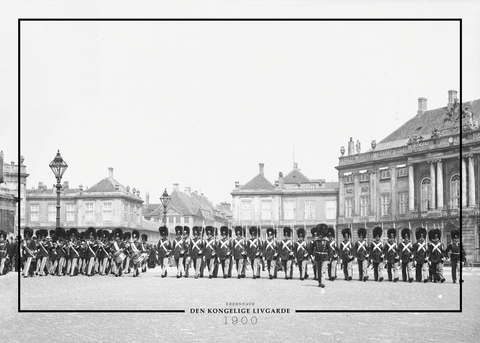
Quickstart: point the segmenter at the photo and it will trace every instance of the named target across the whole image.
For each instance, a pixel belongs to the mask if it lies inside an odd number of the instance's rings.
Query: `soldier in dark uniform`
[[[222,269],[222,274],[224,279],[231,276],[228,275],[231,261],[231,244],[230,240],[228,236],[229,230],[227,226],[221,226],[220,231],[221,235],[221,239],[218,241],[217,248],[219,261]]]
[[[4,275],[7,273],[8,269],[8,265],[7,260],[8,256],[7,251],[8,246],[8,242],[6,238],[8,233],[4,232],[6,231],[0,230],[0,275]]]
[[[314,241],[313,251],[313,255],[315,259],[317,267],[317,274],[319,287],[325,288],[325,275],[329,262],[331,254],[332,255],[329,243],[327,236],[328,232],[328,228],[326,224],[319,224],[317,228],[318,239]]]
[[[400,261],[402,268],[402,280],[405,282],[410,282],[410,283],[414,280],[414,276],[412,268],[413,258],[412,244],[410,240],[411,233],[408,228],[401,229],[402,242],[399,243],[398,251],[399,253]]]
[[[416,282],[422,282],[426,283],[429,279],[428,268],[428,260],[429,252],[428,254],[427,244],[425,240],[426,236],[426,229],[422,228],[423,227],[418,227],[415,232],[416,237],[417,241],[413,246],[413,250],[414,260],[413,265],[416,269]]]
[[[24,267],[23,265],[24,278],[27,278],[29,276],[33,276],[33,270],[31,270],[31,263],[32,259],[36,256],[37,250],[36,244],[32,238],[33,234],[33,230],[29,227],[25,227],[24,232],[24,238],[22,246],[25,259]]]
[[[55,233],[57,237],[57,241],[56,248],[58,264],[57,267],[56,275],[59,276],[65,275],[66,259],[68,255],[67,246],[67,242],[65,239],[65,229],[61,227],[57,227],[55,230]]]
[[[109,248],[110,244],[110,232],[107,230],[102,230],[101,236],[102,235],[100,240],[98,240],[98,246],[97,255],[99,260],[100,266],[99,274],[102,275],[106,275],[108,272],[108,264],[110,256]]]
[[[178,225],[175,228],[176,236],[172,243],[172,247],[174,262],[176,266],[177,270],[176,278],[182,277],[183,273],[183,268],[185,255],[188,249],[182,236],[183,227]]]
[[[452,230],[451,235],[452,239],[452,243],[448,245],[445,251],[445,257],[450,259],[451,263],[451,271],[453,283],[456,283],[458,275],[462,276],[461,275],[462,262],[465,263],[466,261],[466,256],[462,245],[460,241],[460,230]],[[464,280],[460,278],[460,282],[464,282]],[[450,257],[448,254],[450,251]]]
[[[384,248],[382,243],[381,238],[383,231],[381,227],[374,227],[373,232],[374,241],[370,245],[369,249],[370,253],[369,255],[370,259],[370,263],[372,263],[374,272],[374,280],[377,281],[382,282],[384,278],[383,279],[384,259]]]
[[[308,247],[310,258],[312,263],[312,267],[314,272],[314,280],[318,280],[317,272],[317,268],[315,260],[313,253],[313,249],[315,241],[319,239],[318,236],[318,230],[317,232],[318,227],[316,226],[315,226],[311,229],[312,239],[309,243]]]
[[[285,273],[285,279],[287,280],[293,278],[293,262],[294,256],[293,243],[290,238],[292,230],[290,227],[284,227],[283,230],[284,239],[279,242],[279,257],[281,261],[283,269]]]
[[[338,261],[339,255],[339,251],[335,238],[335,229],[332,227],[328,227],[328,237],[330,248],[331,254],[333,254],[329,257],[330,261],[330,262],[328,266],[328,277],[330,281],[334,281],[337,277],[337,272],[336,268]]]
[[[353,247],[350,241],[351,231],[348,227],[342,230],[342,234],[345,239],[340,243],[340,247],[339,247],[343,270],[344,276],[346,281],[351,281],[353,277],[353,259],[354,261],[353,252]]]
[[[122,241],[123,235],[123,230],[119,228],[113,229],[112,235],[114,240],[112,241],[110,246],[110,250],[112,254],[112,262],[114,266],[112,272],[114,272],[116,277],[122,276],[123,270],[122,266],[123,262],[126,257],[124,250],[125,246],[124,242]]]
[[[49,247],[50,245],[46,238],[49,232],[45,229],[41,229],[37,231],[38,240],[37,243],[38,243],[37,248],[38,253],[37,254],[37,266],[35,274],[37,275],[44,276],[46,275],[45,271],[46,263],[48,259],[49,253]]]
[[[428,246],[429,254],[429,259],[432,265],[433,275],[433,280],[435,283],[439,281],[442,283],[446,280],[443,275],[444,247],[443,244],[440,240],[441,236],[441,231],[438,229],[434,229],[429,232],[429,238],[431,241]]]
[[[275,240],[276,232],[273,228],[267,228],[267,239],[263,242],[262,247],[262,253],[263,257],[266,262],[266,266],[269,274],[269,279],[273,279],[277,277],[277,272],[276,263],[278,256],[278,242]]]
[[[138,240],[140,236],[140,234],[138,230],[134,229],[133,231],[132,229],[132,242],[130,242],[129,247],[128,247],[130,255],[132,256],[133,269],[133,277],[138,277],[139,275],[139,271],[140,267],[142,250],[141,249],[141,245],[139,241]]]
[[[215,261],[217,257],[217,243],[215,238],[213,237],[214,229],[212,226],[206,226],[205,230],[207,237],[204,241],[205,247],[205,252],[204,256],[205,260],[205,264],[208,270],[209,274],[209,279],[213,278],[213,274],[215,266]],[[201,273],[203,274],[203,270]]]
[[[232,242],[233,257],[235,262],[237,273],[237,278],[245,277],[245,271],[244,258],[246,257],[245,242],[242,236],[242,231],[243,231],[241,226],[236,226],[235,228],[236,238],[233,239]]]
[[[201,229],[197,226],[193,226],[193,232],[194,238],[191,240],[189,250],[189,256],[193,262],[193,266],[195,270],[195,279],[199,279],[198,278],[200,274],[200,269],[204,253],[205,248],[203,239],[200,237]]]
[[[186,279],[189,275],[189,271],[191,262],[191,257],[189,256],[191,240],[189,236],[190,234],[190,229],[188,226],[184,226],[183,231],[183,237],[186,247],[184,262],[184,270],[185,274],[184,276]]]
[[[91,276],[93,276],[96,255],[97,245],[95,238],[96,234],[96,232],[95,228],[91,227],[90,226],[87,230],[85,256],[87,263],[87,271],[86,275],[90,277]]]
[[[123,234],[124,251],[126,255],[126,257],[122,266],[123,270],[123,273],[126,274],[130,273],[131,269],[131,258],[130,251],[129,247],[131,238],[131,234],[129,231],[125,231]]]
[[[253,279],[260,278],[260,270],[261,266],[260,262],[261,248],[261,243],[257,236],[259,231],[255,225],[249,228],[250,235],[250,239],[247,240],[246,244],[247,258],[251,265],[253,277]]]
[[[399,260],[398,247],[396,241],[395,242],[396,236],[396,231],[393,227],[387,230],[388,241],[384,244],[384,252],[385,260],[387,264],[387,269],[388,277],[389,281],[397,282],[399,279],[398,273],[399,265]]]
[[[294,244],[295,259],[299,269],[300,279],[301,281],[305,280],[307,276],[306,273],[307,265],[308,261],[309,251],[308,245],[304,238],[305,238],[305,229],[300,227],[297,231],[297,240]]]
[[[165,225],[159,228],[159,232],[161,237],[158,242],[157,246],[158,258],[158,264],[161,268],[161,277],[163,278],[167,276],[168,260],[172,251],[172,244],[167,237],[168,233],[168,229]]]
[[[150,253],[151,248],[148,242],[148,235],[146,234],[141,234],[141,240],[142,238],[141,245],[142,258],[141,265],[141,269],[142,273],[147,271],[148,261],[148,260]]]
[[[366,233],[367,233],[365,228],[359,228],[357,232],[359,239],[355,244],[353,249],[353,253],[358,262],[359,276],[359,280],[364,282],[368,280],[368,271],[367,267],[370,253],[367,244],[366,237]]]

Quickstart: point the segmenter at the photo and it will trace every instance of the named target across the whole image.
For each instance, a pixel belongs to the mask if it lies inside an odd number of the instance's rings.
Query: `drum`
[[[143,260],[141,252],[135,252],[132,256],[132,260],[134,264],[140,264],[142,261]]]
[[[126,255],[122,252],[124,251],[118,251],[114,253],[114,256],[117,263],[119,263],[123,262],[123,261],[126,257]]]

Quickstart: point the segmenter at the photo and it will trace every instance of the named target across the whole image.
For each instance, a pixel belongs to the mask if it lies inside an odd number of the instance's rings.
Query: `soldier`
[[[305,229],[300,227],[297,231],[297,240],[294,245],[294,249],[295,255],[294,257],[298,265],[300,277],[301,282],[309,276],[306,274],[307,262],[308,264],[309,249],[306,241],[304,240],[305,236]]]
[[[170,256],[172,249],[172,243],[167,239],[168,232],[168,228],[165,226],[160,226],[159,231],[161,237],[158,242],[157,246],[158,258],[158,264],[161,268],[161,277],[163,278],[167,276],[168,260]]]
[[[57,237],[54,229],[49,231],[51,245],[49,249],[49,254],[50,266],[49,271],[48,273],[53,276],[58,266],[57,251]]]
[[[329,257],[330,261],[330,262],[328,266],[328,277],[330,281],[334,281],[337,277],[337,272],[336,267],[338,262],[339,254],[339,250],[336,243],[335,236],[335,229],[332,227],[328,227],[328,234],[327,232],[330,248],[331,254],[333,254]]]
[[[213,237],[214,229],[212,226],[206,226],[205,230],[207,237],[204,242],[205,244],[205,252],[204,256],[205,260],[205,264],[208,270],[209,274],[209,279],[213,278],[213,274],[215,265],[215,261],[217,257],[217,243],[215,238]],[[203,270],[202,273],[203,275]]]
[[[68,246],[70,260],[69,263],[70,268],[69,271],[70,276],[72,277],[78,274],[77,270],[76,270],[79,257],[79,244],[78,240],[79,234],[77,229],[72,227],[69,231],[70,241],[69,239]]]
[[[355,244],[353,249],[353,253],[358,262],[359,276],[359,280],[366,282],[368,279],[368,269],[369,251],[367,246],[366,235],[367,232],[365,228],[359,228],[357,232],[359,239]]]
[[[182,235],[183,227],[179,225],[175,226],[176,237],[172,243],[172,247],[174,262],[176,266],[177,270],[176,278],[182,277],[183,273],[183,268],[185,255],[188,248],[185,243],[185,241]]]
[[[293,243],[290,238],[292,230],[290,227],[284,227],[283,230],[284,239],[280,241],[279,246],[279,256],[281,260],[282,266],[285,273],[285,280],[292,279],[293,277],[293,267],[292,269],[294,254],[293,247]]]
[[[462,276],[461,275],[461,270],[462,266],[461,261],[466,264],[466,256],[462,245],[460,242],[460,230],[452,230],[451,235],[453,242],[448,245],[445,251],[445,257],[451,259],[451,271],[453,283],[456,283],[458,275]],[[460,282],[464,282],[464,280],[460,278]],[[448,254],[449,252],[451,252],[449,257]]]
[[[56,251],[58,263],[57,268],[56,275],[59,276],[65,275],[65,265],[66,259],[68,255],[67,247],[67,243],[65,239],[65,229],[61,227],[57,227],[55,230],[55,233],[57,237]]]
[[[395,242],[396,236],[396,231],[393,227],[387,230],[388,241],[384,244],[384,254],[387,265],[388,278],[391,282],[393,277],[393,282],[397,282],[399,279],[398,274],[399,264],[399,260],[398,247],[396,241]]]
[[[222,269],[222,274],[224,279],[231,276],[229,274],[229,270],[231,259],[231,249],[232,251],[230,239],[228,238],[229,232],[231,235],[231,230],[229,230],[227,226],[221,226],[220,230],[221,238],[218,242],[217,248],[219,261]]]
[[[413,282],[414,278],[412,267],[413,258],[412,245],[410,239],[411,231],[407,228],[401,229],[402,242],[399,243],[398,251],[399,251],[400,260],[402,268],[402,280],[405,282]]]
[[[273,279],[277,277],[277,270],[276,266],[278,255],[278,244],[276,240],[275,241],[276,235],[276,229],[271,228],[267,228],[267,238],[263,244],[262,253],[264,258],[266,262],[267,269],[269,274],[269,279]]]
[[[237,273],[237,278],[245,277],[245,270],[244,259],[246,255],[245,244],[244,240],[242,236],[242,231],[243,231],[241,226],[236,226],[235,229],[236,238],[232,240],[233,259],[234,257]]]
[[[193,226],[193,232],[194,238],[191,240],[189,250],[189,256],[193,262],[193,266],[195,270],[195,279],[199,279],[198,278],[200,274],[200,269],[204,253],[205,248],[203,239],[200,237],[201,231],[198,226]]]
[[[8,265],[7,260],[8,256],[7,251],[7,247],[8,243],[6,239],[7,235],[6,231],[0,230],[0,275],[5,275],[7,272],[7,267]]]
[[[190,250],[191,240],[189,237],[190,233],[190,229],[188,226],[184,226],[183,231],[183,239],[185,243],[186,248],[184,262],[184,269],[185,273],[184,277],[187,278],[189,275],[189,273],[191,258],[189,255]]]
[[[37,250],[38,250],[37,257],[37,266],[35,274],[41,276],[45,276],[45,269],[46,263],[48,259],[49,253],[49,247],[50,245],[46,238],[49,232],[45,229],[41,229],[37,231],[37,236],[39,237],[38,241]]]
[[[431,241],[428,247],[429,253],[429,259],[431,263],[432,267],[433,275],[432,275],[434,283],[437,283],[439,280],[442,284],[445,280],[443,273],[444,249],[443,243],[440,242],[441,232],[439,229],[434,229],[429,232],[429,238]]]
[[[100,266],[99,273],[101,275],[105,275],[109,272],[107,272],[108,261],[110,257],[109,248],[110,242],[110,232],[107,230],[102,230],[101,234],[101,238],[98,242],[98,249],[97,254],[99,261]]]
[[[141,260],[141,253],[142,255],[141,245],[138,241],[140,234],[138,230],[134,229],[133,231],[132,229],[132,243],[131,241],[128,247],[129,251],[129,252],[132,257],[133,269],[133,277],[138,277],[139,275],[139,271]]]
[[[85,253],[85,257],[87,264],[87,268],[86,275],[89,277],[93,276],[96,256],[97,244],[95,238],[96,232],[95,228],[91,227],[89,227],[86,232]]]
[[[316,226],[314,226],[311,230],[312,237],[312,241],[310,242],[308,247],[309,251],[310,258],[312,263],[312,267],[314,272],[314,280],[318,280],[317,272],[317,268],[315,259],[313,253],[313,249],[315,245],[315,241],[319,239],[318,236],[318,230],[317,232],[318,227]]]
[[[126,274],[130,273],[131,267],[131,257],[130,253],[129,248],[131,237],[131,233],[127,231],[126,230],[123,234],[123,238],[124,250],[126,257],[122,266],[123,270],[123,273]]]
[[[344,239],[340,244],[340,252],[345,280],[351,281],[353,277],[353,263],[352,263],[354,259],[353,254],[353,249],[352,245],[350,241],[351,231],[348,227],[342,230],[342,234]]]
[[[151,248],[149,244],[148,243],[148,235],[146,234],[142,234],[141,237],[142,240],[141,245],[142,256],[141,269],[142,272],[146,272],[147,271],[148,259],[150,254]]]
[[[328,233],[328,228],[326,224],[318,224],[317,229],[318,239],[314,240],[313,251],[313,255],[315,259],[317,267],[317,274],[319,287],[325,288],[325,275],[329,262],[330,256],[332,255],[328,239],[326,237]]]
[[[112,271],[115,275],[115,277],[122,276],[123,269],[122,267],[123,261],[127,258],[124,251],[125,245],[122,239],[123,237],[123,232],[121,228],[117,228],[112,231],[113,240],[110,246],[110,250],[112,253],[113,257],[112,261],[114,268],[112,268]]]
[[[24,238],[22,246],[25,259],[25,262],[23,267],[24,277],[25,279],[29,276],[33,276],[33,271],[30,271],[31,267],[31,262],[34,257],[35,257],[37,252],[37,248],[35,243],[32,239],[33,234],[33,230],[29,227],[25,227],[24,232]]]
[[[249,227],[250,239],[246,243],[247,258],[251,265],[253,277],[253,279],[260,278],[260,270],[261,266],[260,262],[261,248],[261,243],[257,236],[260,230],[255,226]]]
[[[418,227],[415,232],[416,237],[417,241],[413,246],[413,250],[414,260],[413,265],[416,269],[416,282],[422,282],[426,283],[429,279],[428,268],[428,255],[429,255],[427,247],[425,240],[426,236],[426,229],[422,228],[423,227]]]
[[[384,257],[384,251],[383,253],[384,248],[382,243],[381,238],[383,231],[381,227],[374,227],[373,232],[374,241],[370,245],[369,249],[370,253],[370,258],[369,262],[373,264],[374,274],[374,280],[377,281],[382,282],[384,278],[383,279]]]

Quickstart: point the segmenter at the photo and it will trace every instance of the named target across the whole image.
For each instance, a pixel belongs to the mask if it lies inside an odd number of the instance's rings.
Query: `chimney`
[[[298,163],[294,163],[294,168],[295,170],[298,169]]]
[[[115,191],[119,191],[119,184],[115,184]]]
[[[274,184],[276,188],[277,186],[277,189],[279,185],[279,181],[277,179]]]
[[[43,188],[43,182],[39,182],[38,185],[39,190],[41,188]]]
[[[69,181],[64,181],[63,186],[62,185],[63,189],[68,189],[69,187]]]
[[[278,179],[279,184],[279,188],[282,189],[284,188],[284,184],[283,173],[281,172],[279,172],[279,181]]]
[[[455,90],[449,90],[448,93],[448,105],[454,104],[457,99],[457,91]]]
[[[354,142],[352,137],[350,137],[350,141],[348,143],[348,154],[349,156],[354,154],[355,153],[354,150]]]
[[[79,186],[80,191],[83,191],[83,186],[81,183]]]
[[[146,192],[145,197],[146,200],[145,201],[146,206],[149,206],[149,192]]]
[[[191,196],[191,187],[184,187],[184,193],[188,195],[189,196]]]
[[[178,183],[174,183],[173,186],[173,191],[178,191],[179,189],[179,184]]]
[[[239,188],[240,186],[239,185],[239,181],[235,181],[235,188]]]
[[[264,163],[259,163],[259,175],[260,173],[263,177],[264,175]]]
[[[419,97],[421,98],[418,98],[418,106],[417,115],[422,115],[427,109],[427,99],[423,97]]]
[[[111,167],[107,168],[109,169],[109,178],[113,178],[113,168]]]

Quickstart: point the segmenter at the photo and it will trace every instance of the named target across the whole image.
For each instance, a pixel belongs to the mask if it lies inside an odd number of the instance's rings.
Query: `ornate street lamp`
[[[167,206],[171,198],[168,194],[166,190],[166,188],[160,198],[160,200],[162,204],[164,209],[163,212],[163,221],[165,227],[166,225],[166,220]]]
[[[57,207],[56,216],[56,227],[60,227],[60,199],[61,183],[61,179],[68,166],[61,156],[59,150],[58,150],[57,154],[54,159],[49,165],[49,166],[53,172],[57,180],[56,189],[57,187],[57,204],[56,209]]]

